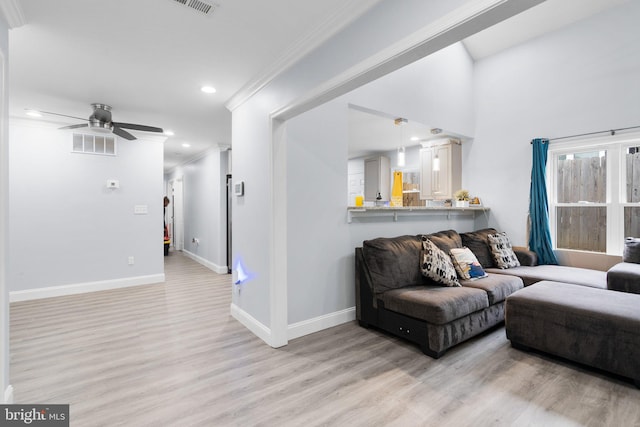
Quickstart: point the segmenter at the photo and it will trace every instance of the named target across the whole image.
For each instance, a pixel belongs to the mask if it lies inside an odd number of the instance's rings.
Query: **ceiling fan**
[[[88,123],[79,124],[62,127],[58,129],[73,129],[86,127],[100,131],[110,131],[119,136],[128,140],[134,140],[137,138],[123,129],[129,129],[142,131],[164,133],[162,128],[136,124],[117,122],[112,121],[111,106],[98,103],[91,104],[93,111],[92,115],[87,119],[51,112],[41,112],[43,113],[50,114],[82,120],[88,121]]]

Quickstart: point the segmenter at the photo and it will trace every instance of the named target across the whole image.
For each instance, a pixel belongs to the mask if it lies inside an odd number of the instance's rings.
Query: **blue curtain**
[[[548,146],[548,140],[539,138],[532,141],[533,153],[533,161],[531,177],[530,200],[529,215],[531,223],[529,241],[529,249],[537,253],[539,264],[558,264],[557,260],[553,251],[550,234],[545,172],[547,160]]]

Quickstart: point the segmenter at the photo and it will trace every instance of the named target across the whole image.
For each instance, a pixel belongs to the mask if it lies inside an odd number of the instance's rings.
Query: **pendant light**
[[[400,127],[400,144],[397,150],[397,167],[404,167],[406,163],[405,150],[403,136],[403,126],[409,121],[404,118],[397,118],[393,121],[395,125]]]

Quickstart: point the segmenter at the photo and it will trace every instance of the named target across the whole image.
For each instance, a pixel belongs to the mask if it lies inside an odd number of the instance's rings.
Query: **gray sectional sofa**
[[[524,248],[513,248],[522,266],[504,270],[496,268],[486,242],[487,235],[497,232],[491,228],[462,234],[452,230],[429,234],[428,238],[447,254],[454,247],[469,247],[489,276],[475,281],[460,280],[461,287],[444,287],[423,276],[420,268],[422,247],[421,235],[365,240],[362,247],[356,248],[356,315],[360,326],[378,328],[418,344],[424,353],[435,358],[442,356],[451,347],[505,321],[505,304],[537,282],[562,283],[562,299],[568,299],[566,286],[578,293],[583,289],[601,292],[603,296],[615,290],[640,293],[640,264],[628,263],[619,264],[607,272],[572,267],[537,265],[536,254]],[[535,342],[514,342],[522,347],[536,348]],[[640,353],[632,353],[639,361]],[[625,298],[615,294],[614,298]],[[596,366],[606,370],[606,366]],[[570,358],[567,354],[558,355]]]
[[[356,306],[357,318],[361,326],[379,328],[418,344],[423,352],[431,357],[438,358],[449,348],[504,321],[504,302],[507,296],[524,287],[522,280],[518,277],[491,273],[487,278],[475,281],[460,281],[461,287],[444,287],[423,276],[420,269],[422,246],[421,235],[374,239],[363,242],[363,247],[356,249]],[[462,239],[456,231],[449,230],[429,235],[430,240],[447,253],[454,247],[462,247]]]

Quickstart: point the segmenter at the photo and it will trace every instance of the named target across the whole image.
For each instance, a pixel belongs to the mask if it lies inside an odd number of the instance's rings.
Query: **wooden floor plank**
[[[11,304],[11,382],[14,387],[16,403],[70,403],[71,426],[510,426],[514,425],[567,426],[640,426],[640,392],[630,381],[537,353],[528,353],[510,348],[502,326],[452,349],[438,361],[423,355],[417,347],[376,330],[363,329],[353,322],[297,339],[279,350],[268,347],[230,316],[231,276],[218,275],[177,252],[165,258],[165,283]]]

